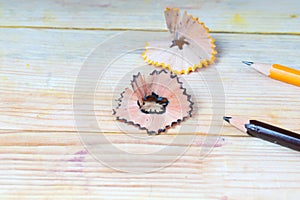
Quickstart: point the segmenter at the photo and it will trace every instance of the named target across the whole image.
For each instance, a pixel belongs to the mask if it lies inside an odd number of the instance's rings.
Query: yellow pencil
[[[257,63],[246,61],[242,61],[243,63],[252,67],[258,71],[259,72],[271,78],[284,82],[298,86],[300,86],[300,71],[295,69],[294,69],[284,66],[277,64],[267,64]]]

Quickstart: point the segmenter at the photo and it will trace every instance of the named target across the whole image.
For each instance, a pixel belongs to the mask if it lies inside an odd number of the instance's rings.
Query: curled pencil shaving
[[[132,89],[126,88],[119,99],[117,108],[113,110],[113,113],[116,117],[116,119],[131,124],[138,126],[141,130],[146,130],[148,134],[155,135],[166,131],[167,129],[192,116],[192,107],[193,103],[191,100],[191,96],[186,93],[186,89],[182,87],[182,83],[176,75],[165,70],[158,71],[154,70],[149,76],[145,77],[140,73],[134,76],[131,82]]]
[[[180,19],[180,10],[177,8],[166,8],[165,13],[166,24],[171,34],[168,38],[162,38],[158,41],[151,42],[146,44],[146,50],[143,52],[142,56],[148,64],[153,65],[167,69],[177,74],[186,74],[208,65],[214,62],[217,52],[215,49],[214,39],[209,34],[209,29],[205,25],[205,24],[185,11],[182,17]]]

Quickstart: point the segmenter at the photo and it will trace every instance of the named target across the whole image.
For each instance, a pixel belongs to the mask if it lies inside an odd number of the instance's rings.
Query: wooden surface
[[[247,136],[225,124],[220,134],[220,139],[206,158],[201,158],[201,149],[205,147],[206,132],[210,126],[214,106],[225,105],[225,113],[230,115],[260,119],[296,131],[300,132],[300,88],[269,79],[241,64],[241,59],[260,62],[275,62],[300,69],[298,58],[300,51],[300,3],[296,1],[249,1],[227,0],[177,2],[169,1],[159,3],[155,1],[70,1],[0,1],[0,195],[1,199],[102,199],[223,199],[300,199],[300,153]],[[181,124],[198,129],[194,132],[185,132],[175,137],[183,140],[189,136],[196,136],[182,156],[162,169],[151,173],[136,174],[120,172],[98,161],[82,143],[82,135],[98,138],[97,130],[88,124],[76,124],[86,129],[86,133],[77,134],[73,108],[73,98],[77,75],[90,52],[109,37],[127,30],[134,30],[138,40],[142,40],[146,34],[153,37],[166,32],[163,15],[163,10],[166,5],[180,7],[199,17],[211,30],[216,42],[218,52],[216,65],[199,72],[205,76],[206,70],[216,69],[220,75],[224,89],[225,100],[212,105],[210,92],[195,74],[184,78],[191,83],[192,91],[199,91],[195,95],[195,101],[200,107],[194,118],[202,120],[200,127],[193,118]],[[126,136],[118,127],[123,125],[112,120],[111,111],[114,93],[109,88],[109,83],[118,81],[128,70],[119,61],[111,67],[118,69],[103,79],[102,86],[97,88],[95,96],[95,113],[98,121],[106,121],[101,126],[107,138],[115,145],[131,153],[142,152],[146,153],[168,146],[176,148],[182,146],[183,142],[172,142],[179,127],[153,139],[137,143],[135,139]],[[125,62],[132,67],[143,64],[139,52],[126,56]],[[154,160],[146,154],[142,161],[147,165]],[[119,160],[119,166],[128,166],[128,160]],[[124,49],[131,41],[125,41],[119,44]],[[164,159],[166,155],[158,155],[156,159]],[[83,97],[86,91],[79,91]],[[140,135],[145,137],[145,133],[141,131]],[[209,81],[213,81],[213,77],[208,77]],[[112,49],[108,55],[117,50]]]

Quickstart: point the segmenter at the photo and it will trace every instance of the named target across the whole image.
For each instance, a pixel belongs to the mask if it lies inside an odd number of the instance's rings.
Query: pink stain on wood
[[[102,7],[103,8],[111,6],[111,4],[109,3],[105,3],[107,4],[93,4],[89,6],[96,7]]]
[[[84,155],[88,154],[88,151],[86,150],[81,150],[77,152],[76,151],[75,155]]]
[[[83,162],[85,158],[85,154],[86,156],[88,152],[86,150],[82,150],[75,153],[76,156],[71,159],[70,159],[67,161],[74,162]]]
[[[222,147],[226,142],[225,143],[225,138],[221,137],[220,137],[215,141],[211,142],[207,140],[203,139],[205,140],[195,141],[195,144],[203,147]]]
[[[222,196],[220,200],[228,200],[229,199],[228,196]]]

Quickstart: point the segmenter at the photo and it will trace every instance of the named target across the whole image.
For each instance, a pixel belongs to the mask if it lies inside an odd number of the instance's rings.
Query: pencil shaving
[[[176,75],[165,70],[158,71],[154,70],[149,76],[145,77],[140,73],[134,76],[131,83],[132,89],[126,88],[119,99],[117,100],[119,104],[116,109],[113,110],[117,120],[119,120],[137,126],[141,129],[146,130],[148,134],[155,135],[166,131],[167,129],[192,116],[192,107],[193,103],[191,100],[191,96],[186,93],[186,89],[182,87],[182,83]]]
[[[209,34],[209,29],[205,25],[205,24],[186,12],[180,18],[180,10],[177,8],[166,8],[165,13],[166,24],[171,35],[170,35],[165,38],[161,38],[161,40],[146,43],[146,49],[143,53],[142,56],[148,64],[160,67],[165,68],[177,74],[187,74],[194,71],[198,68],[201,68],[214,62],[217,52],[215,49],[214,39]]]

